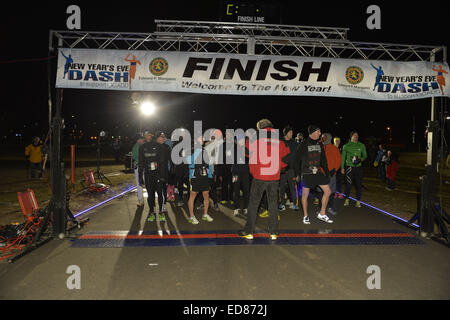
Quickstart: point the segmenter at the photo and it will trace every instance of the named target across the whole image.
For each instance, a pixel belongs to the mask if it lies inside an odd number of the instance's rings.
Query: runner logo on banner
[[[403,100],[445,96],[450,96],[450,90],[446,85],[449,69],[448,63],[416,62],[398,62],[392,61],[273,56],[232,54],[146,51],[107,50],[89,49],[69,49],[61,48],[59,51],[56,87],[116,90],[189,92],[210,94],[318,96],[352,98],[376,100]]]

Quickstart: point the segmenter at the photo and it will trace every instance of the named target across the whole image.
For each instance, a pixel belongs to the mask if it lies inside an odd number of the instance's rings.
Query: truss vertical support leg
[[[55,237],[64,238],[66,231],[66,188],[64,166],[61,155],[62,137],[62,118],[61,114],[62,104],[62,89],[57,88],[56,91],[55,114],[53,121],[53,129],[52,160],[51,164],[52,170],[52,192],[51,207],[53,211],[52,213],[53,219],[53,234]]]

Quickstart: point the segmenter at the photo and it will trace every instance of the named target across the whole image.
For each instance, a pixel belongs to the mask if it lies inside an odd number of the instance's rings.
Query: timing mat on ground
[[[396,230],[330,230],[280,230],[277,240],[271,240],[268,233],[254,233],[254,240],[248,240],[239,236],[236,231],[232,230],[190,231],[168,231],[164,230],[162,236],[157,232],[107,231],[90,232],[80,236],[72,242],[72,247],[83,247],[102,248],[106,247],[119,248],[123,247],[172,246],[199,246],[242,245],[421,245],[425,243],[414,235]]]

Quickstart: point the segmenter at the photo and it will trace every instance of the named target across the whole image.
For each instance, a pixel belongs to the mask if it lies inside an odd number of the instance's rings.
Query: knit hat
[[[266,119],[262,119],[258,121],[256,125],[257,129],[260,130],[266,128],[272,128],[273,126],[272,122],[270,120]]]
[[[160,131],[156,132],[156,133],[154,137],[155,137],[155,139],[161,136],[165,137],[165,135],[163,131]]]
[[[312,134],[314,132],[318,130],[320,130],[320,128],[314,125],[310,125],[309,127],[308,125],[308,134]]]

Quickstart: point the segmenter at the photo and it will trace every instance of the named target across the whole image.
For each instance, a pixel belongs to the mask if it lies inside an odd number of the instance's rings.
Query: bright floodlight
[[[153,103],[146,101],[141,104],[140,109],[142,113],[143,114],[147,116],[153,114],[155,110],[155,107]]]

